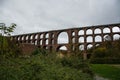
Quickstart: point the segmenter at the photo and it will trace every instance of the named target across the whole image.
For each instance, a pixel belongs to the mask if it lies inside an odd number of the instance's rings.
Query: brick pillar
[[[53,49],[55,51],[57,51],[57,46],[56,46],[58,42],[57,41],[59,32],[58,34],[58,32],[54,32],[54,36],[53,41],[54,39],[54,43],[53,46],[54,44]]]
[[[45,33],[43,34],[42,43],[42,47],[44,48],[46,40],[45,37]]]
[[[72,51],[72,45],[73,47],[72,40],[72,30],[68,30],[70,31],[67,31],[68,35],[68,53],[71,53]]]
[[[28,43],[30,43],[30,39],[31,35],[28,35]]]
[[[26,35],[24,35],[24,37],[23,42],[26,43]]]
[[[79,44],[79,39],[78,32],[80,31],[76,30],[75,31],[75,45],[76,51],[79,51],[79,47],[78,42]]]
[[[94,34],[95,28],[92,28],[93,37],[92,35],[93,39],[93,44],[92,44],[94,48],[95,46],[95,32]]]
[[[86,37],[87,39],[86,32],[86,27],[84,30],[84,48],[83,59],[86,60],[87,58],[87,42]]]
[[[102,44],[104,42],[104,38],[103,29],[105,28],[101,28],[101,33],[102,37],[101,35],[102,39]]]
[[[111,41],[113,41],[113,33],[111,25],[110,27],[110,33]]]
[[[21,44],[22,42],[22,36],[20,36],[20,40],[19,40]]]
[[[37,36],[38,34],[37,41],[37,46],[40,46],[40,34],[38,32]]]

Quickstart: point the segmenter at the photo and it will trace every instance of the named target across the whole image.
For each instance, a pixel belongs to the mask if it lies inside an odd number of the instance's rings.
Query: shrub
[[[106,48],[98,48],[94,50],[91,57],[92,59],[92,57],[97,58],[104,58],[106,55]]]
[[[18,44],[17,44],[12,41],[7,37],[3,37],[3,43],[1,44],[3,44],[0,48],[0,55],[4,57],[19,57],[17,56],[21,54],[21,50],[18,46]],[[0,40],[0,42],[1,42],[1,41]],[[2,54],[1,55],[1,53],[2,53]]]
[[[92,50],[91,53],[92,53],[90,58],[90,62],[93,63],[100,63],[104,64],[102,63],[107,64],[107,63],[110,64],[114,64],[112,63],[119,64],[120,62],[120,49],[118,48],[119,46],[119,40],[114,42],[113,41],[113,45],[111,41],[111,44],[109,40],[109,42],[106,42],[100,46]]]
[[[40,54],[45,56],[48,55],[48,51],[44,49],[37,48],[36,50],[32,52],[32,55],[36,55]]]
[[[120,63],[120,59],[118,58],[93,58],[95,59],[91,59],[90,62],[96,64],[119,64]]]
[[[45,56],[45,55],[38,54],[36,55],[32,55],[31,58],[19,58],[11,59],[13,58],[6,59],[2,59],[4,60],[0,61],[0,79],[5,80],[9,79],[10,80],[93,80],[92,76],[88,73],[90,70],[87,63],[82,61],[82,60],[78,58],[76,60],[75,57],[57,58],[55,57],[57,56],[53,53],[54,54],[49,54]],[[64,62],[65,60],[67,64],[64,64]],[[72,65],[69,65],[70,64]]]

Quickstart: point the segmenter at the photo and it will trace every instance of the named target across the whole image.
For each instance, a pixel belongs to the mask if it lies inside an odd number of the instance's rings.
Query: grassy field
[[[109,64],[111,65],[107,64],[91,64],[91,68],[95,74],[96,74],[105,78],[107,78],[111,80],[120,80],[120,64],[118,65],[113,65]]]

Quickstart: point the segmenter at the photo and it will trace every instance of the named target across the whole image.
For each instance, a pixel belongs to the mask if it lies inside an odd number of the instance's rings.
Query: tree
[[[13,23],[8,27],[3,23],[0,23],[1,36],[2,35],[3,37],[6,33],[7,36],[10,36],[10,33],[13,32],[16,27],[16,25],[17,24]]]
[[[0,42],[2,43],[0,43],[1,47],[1,54],[3,54],[3,49],[5,36],[8,37],[6,36],[10,37],[11,33],[13,32],[16,27],[16,24],[12,23],[8,28],[4,23],[0,23],[0,28],[1,34],[0,32],[1,36],[0,34],[1,38]]]

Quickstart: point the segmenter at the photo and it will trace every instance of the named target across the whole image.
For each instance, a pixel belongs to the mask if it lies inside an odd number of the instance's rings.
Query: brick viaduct
[[[86,52],[89,47],[92,46],[94,47],[105,41],[105,37],[109,37],[111,41],[113,41],[117,38],[120,38],[120,23],[116,24],[112,24],[104,25],[91,26],[75,28],[65,29],[61,30],[57,30],[41,32],[25,34],[11,36],[13,37],[11,38],[19,43],[30,43],[36,45],[41,48],[47,49],[51,51],[59,51],[59,50],[62,46],[66,47],[68,52],[74,51],[74,49],[81,49],[85,51],[84,56],[85,58],[86,56]],[[58,42],[59,38],[58,40],[60,34],[63,34],[61,33],[65,33],[68,35],[64,37],[67,38],[68,36],[68,43],[63,43],[59,44]]]

